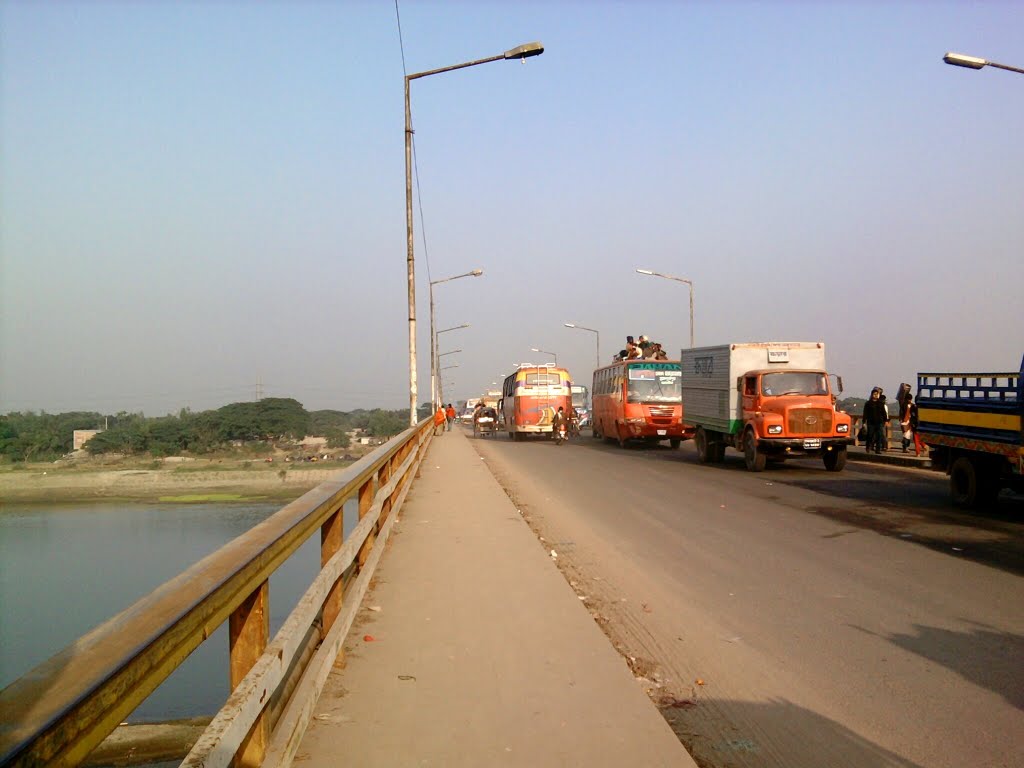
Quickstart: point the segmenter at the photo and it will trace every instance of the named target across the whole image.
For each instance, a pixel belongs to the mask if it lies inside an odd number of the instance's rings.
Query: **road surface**
[[[983,518],[951,510],[944,477],[939,473],[850,462],[843,473],[826,473],[818,461],[794,460],[760,474],[746,472],[740,455],[729,451],[723,465],[700,465],[692,447],[622,448],[593,440],[586,435],[560,447],[546,441],[514,443],[503,437],[474,439],[475,447],[557,561],[564,574],[698,763],[707,767],[821,766],[1020,766],[1024,747],[1024,498],[1004,497],[997,512]]]

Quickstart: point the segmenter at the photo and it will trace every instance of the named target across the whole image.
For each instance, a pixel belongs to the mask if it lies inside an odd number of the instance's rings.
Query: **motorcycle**
[[[564,441],[568,440],[568,435],[567,426],[564,421],[558,424],[554,429],[553,436],[556,445],[560,445]]]

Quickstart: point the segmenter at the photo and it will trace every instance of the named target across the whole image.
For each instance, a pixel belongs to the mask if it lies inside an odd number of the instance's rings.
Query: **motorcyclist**
[[[574,405],[568,413],[568,430],[569,434],[578,437],[580,433],[580,421],[579,414]]]
[[[559,406],[557,411],[552,418],[552,434],[557,437],[561,428],[565,429],[568,434],[569,418],[565,412],[563,406]]]

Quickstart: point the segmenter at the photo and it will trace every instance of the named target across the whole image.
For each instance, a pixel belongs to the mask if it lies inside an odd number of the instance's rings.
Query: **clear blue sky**
[[[569,321],[599,329],[603,361],[630,335],[648,334],[676,354],[689,338],[687,286],[634,273],[639,266],[694,280],[697,345],[756,340],[822,340],[849,394],[863,396],[876,383],[891,393],[921,369],[1017,369],[1024,347],[1024,143],[1024,74],[948,67],[941,58],[949,49],[1024,67],[1024,5],[1018,3],[406,2],[398,4],[408,73],[490,56],[527,41],[542,40],[546,52],[525,62],[498,62],[414,81],[412,99],[423,220],[416,210],[420,401],[429,399],[427,282],[480,267],[486,275],[435,286],[438,327],[472,324],[442,337],[453,399],[477,395],[517,362],[551,360],[530,347],[554,351],[578,381],[588,383],[595,359],[595,335],[563,327]],[[253,398],[259,380],[266,395],[296,397],[309,408],[408,407],[402,60],[395,4],[383,2],[2,2],[0,20],[0,410],[137,410],[153,415]]]

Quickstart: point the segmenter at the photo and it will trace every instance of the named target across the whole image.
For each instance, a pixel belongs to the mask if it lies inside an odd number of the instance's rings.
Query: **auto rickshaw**
[[[487,436],[491,436],[497,433],[498,427],[497,411],[492,407],[480,407],[474,415],[473,423],[474,437]]]

